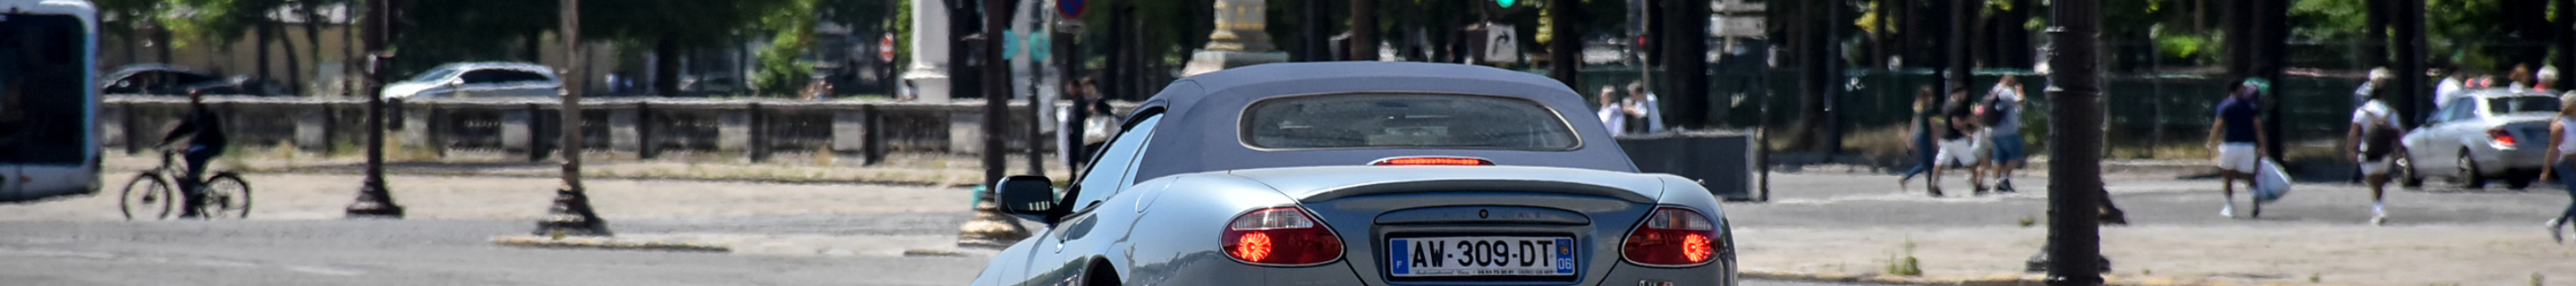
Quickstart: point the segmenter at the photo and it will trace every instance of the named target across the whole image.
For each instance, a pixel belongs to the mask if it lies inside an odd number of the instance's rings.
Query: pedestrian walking
[[[2358,87],[2353,92],[2351,96],[2351,103],[2350,108],[2359,108],[2365,104],[2377,98],[2376,94],[2393,79],[2393,72],[2384,67],[2371,69],[2368,73],[2367,80]]]
[[[1627,111],[1633,122],[1643,122],[1643,126],[1632,126],[1632,128],[1641,128],[1639,133],[1651,133],[1664,131],[1665,127],[1661,118],[1660,105],[1656,96],[1649,91],[1641,80],[1627,85],[1629,94]]]
[[[1933,140],[1934,129],[1931,125],[1933,110],[1929,109],[1937,99],[1938,94],[1932,87],[1926,86],[1920,88],[1912,106],[1914,112],[1910,115],[1908,151],[1913,152],[1916,165],[1902,174],[1899,182],[1900,190],[1906,189],[1909,182],[1914,176],[1922,174],[1933,168],[1938,150]]]
[[[1627,109],[1616,94],[1616,89],[1609,86],[1603,86],[1600,90],[1597,99],[1601,108],[1595,113],[1611,135],[1623,135],[1627,133]]]
[[[2254,186],[2259,164],[2266,155],[2264,151],[2257,147],[2268,141],[2262,135],[2259,107],[2255,97],[2256,89],[2252,84],[2242,85],[2219,104],[2215,112],[2216,118],[2207,139],[2207,147],[2215,150],[2217,155],[2215,159],[2222,177],[2222,190],[2226,199],[2219,215],[2234,218],[2233,192],[2236,181],[2243,180],[2250,190]],[[2259,217],[2261,204],[2255,204],[2250,217]]]
[[[2546,224],[2554,241],[2563,244],[2565,232],[2572,220],[2576,220],[2576,130],[2569,130],[2576,127],[2576,105],[2563,105],[2550,127],[2551,148],[2546,151],[2547,157],[2553,163],[2544,165],[2543,174],[2553,174],[2565,190],[2570,193],[2571,201],[2568,207],[2557,217],[2550,219]],[[2576,102],[2576,95],[2562,97],[2562,102]]]
[[[2388,157],[2399,147],[2398,139],[2403,138],[2405,133],[2392,108],[2387,105],[2383,96],[2366,102],[2355,110],[2350,121],[2346,142],[2355,147],[2346,151],[2348,157],[2353,157],[2371,190],[2372,198],[2372,225],[2384,225],[2387,217],[2384,208],[2384,197],[2385,185],[2389,181],[2393,162]]]
[[[1977,150],[1973,137],[1969,132],[1978,128],[1977,120],[1966,88],[1952,88],[1939,116],[1941,126],[1936,128],[1940,149],[1931,172],[1929,192],[1931,196],[1938,197],[1944,195],[1939,187],[1940,173],[1947,166],[1954,165],[1968,170],[1974,193],[1981,194],[1987,191],[1980,170],[1982,160],[1976,154]]]
[[[1080,169],[1086,166],[1091,156],[1091,142],[1096,141],[1105,141],[1106,133],[1114,132],[1114,124],[1106,121],[1094,123],[1093,116],[1113,117],[1106,102],[1094,87],[1095,82],[1093,78],[1086,76],[1066,84],[1063,94],[1072,99],[1072,105],[1060,130],[1060,150],[1070,168]],[[1092,140],[1093,137],[1102,137],[1102,140]]]
[[[2467,73],[2455,66],[2451,66],[2442,70],[2446,73],[2444,79],[2437,84],[2435,92],[2434,110],[2439,110],[2459,95],[2465,89],[2466,81],[2468,80]]]
[[[2025,142],[2021,133],[2022,124],[2021,120],[2022,106],[2024,99],[2022,86],[2013,75],[2004,75],[1989,93],[1982,105],[1988,107],[1982,116],[1987,124],[1986,133],[1991,149],[1988,167],[1997,179],[1995,186],[1996,192],[2015,192],[2011,179],[2012,172],[2023,166],[2026,157]]]

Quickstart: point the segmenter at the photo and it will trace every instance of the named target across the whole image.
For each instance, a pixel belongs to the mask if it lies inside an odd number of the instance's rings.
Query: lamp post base
[[[356,200],[345,208],[345,217],[351,219],[401,219],[404,215],[404,208],[394,203],[388,191],[381,180],[370,179],[363,184]]]
[[[540,236],[613,236],[605,225],[605,221],[598,217],[591,207],[584,191],[576,186],[561,186],[557,191],[558,195],[547,214],[539,219],[533,234]]]
[[[975,218],[960,226],[958,245],[968,247],[1002,248],[1030,236],[1029,232],[1017,223],[1017,219],[1000,213],[997,208],[985,208],[979,207],[976,213]],[[991,204],[988,200],[985,204]]]

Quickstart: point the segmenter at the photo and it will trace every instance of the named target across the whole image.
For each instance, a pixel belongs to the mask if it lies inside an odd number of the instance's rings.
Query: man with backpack
[[[2011,172],[2021,167],[2026,156],[2025,143],[2020,132],[2023,97],[2020,83],[2012,75],[2004,75],[1981,104],[1984,121],[1992,148],[1988,167],[1997,179],[1995,186],[1997,192],[2015,192],[2011,179]]]
[[[2390,107],[2384,103],[2385,96],[2374,96],[2373,100],[2364,103],[2354,111],[2346,141],[2356,148],[2348,151],[2346,155],[2355,159],[2372,192],[2372,225],[2383,225],[2386,218],[2383,201],[2384,187],[2390,179],[2389,173],[2393,166],[2390,156],[2399,146],[2399,139],[2404,136],[2405,131]]]

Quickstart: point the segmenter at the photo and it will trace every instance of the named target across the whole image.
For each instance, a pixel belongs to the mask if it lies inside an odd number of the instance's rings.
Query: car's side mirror
[[[461,86],[466,82],[461,78],[459,79],[452,79],[448,80],[445,84],[449,86]]]
[[[996,192],[995,198],[1004,211],[1014,216],[1029,220],[1052,224],[1051,217],[1057,207],[1055,195],[1051,180],[1043,176],[1023,175],[1007,176],[994,184],[992,190]]]

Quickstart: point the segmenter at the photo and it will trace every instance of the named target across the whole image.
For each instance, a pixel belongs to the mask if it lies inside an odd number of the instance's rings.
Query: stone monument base
[[[948,75],[936,72],[915,71],[904,73],[903,79],[911,81],[915,89],[915,102],[946,103],[950,101],[952,89],[950,83],[951,79]]]
[[[1277,51],[1269,52],[1253,52],[1231,51],[1200,50],[1193,55],[1192,59],[1185,67],[1183,71],[1184,77],[1197,75],[1232,68],[1268,63],[1287,62],[1290,57],[1284,52]]]

